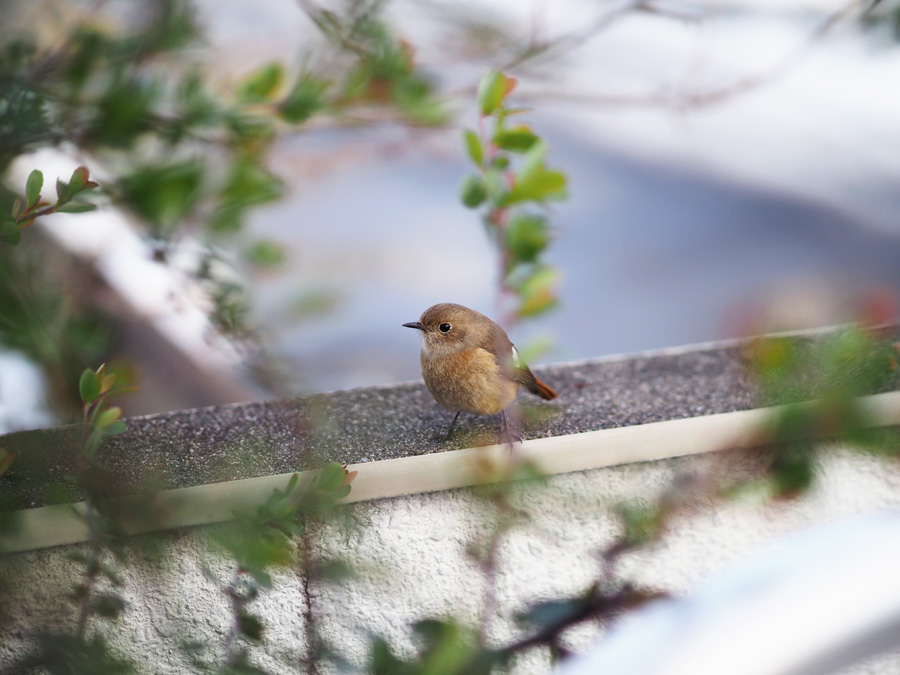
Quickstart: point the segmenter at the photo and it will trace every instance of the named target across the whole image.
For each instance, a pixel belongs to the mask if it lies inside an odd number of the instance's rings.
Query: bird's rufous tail
[[[551,400],[557,398],[557,393],[550,387],[535,377],[535,388],[530,391],[545,400]]]

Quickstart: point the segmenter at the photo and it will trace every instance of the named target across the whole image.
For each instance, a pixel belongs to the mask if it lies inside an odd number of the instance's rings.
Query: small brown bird
[[[508,430],[505,410],[514,402],[519,384],[546,401],[558,397],[554,390],[536,378],[529,368],[519,360],[518,353],[501,326],[483,314],[458,304],[442,303],[428,308],[416,322],[401,324],[422,331],[423,339],[420,361],[425,384],[437,402],[447,409],[456,413],[447,434],[452,430],[461,412],[488,415],[501,413],[504,433]]]

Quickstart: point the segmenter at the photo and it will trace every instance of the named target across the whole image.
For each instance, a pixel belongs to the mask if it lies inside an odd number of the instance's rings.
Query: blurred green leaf
[[[221,198],[225,207],[246,207],[266,203],[277,199],[282,196],[284,190],[282,181],[275,176],[262,165],[260,156],[250,153],[243,153],[235,158],[228,181],[221,194]]]
[[[543,201],[547,199],[559,199],[565,196],[566,177],[561,172],[548,170],[544,165],[544,160],[547,150],[546,146],[543,142],[539,141],[533,144],[525,154],[523,163],[516,175],[515,182],[512,189],[504,200],[504,205],[509,205],[524,201]]]
[[[261,641],[264,627],[262,621],[257,617],[245,612],[239,612],[236,618],[238,629],[241,634],[251,640],[256,641]]]
[[[74,201],[62,205],[56,208],[56,212],[65,213],[71,213],[73,214],[89,212],[97,209],[96,205],[91,203]]]
[[[477,94],[477,98],[480,111],[483,116],[491,115],[501,104],[506,92],[506,79],[503,73],[497,70],[491,70],[483,76],[480,82]]]
[[[426,125],[438,125],[446,120],[448,113],[442,101],[434,95],[433,88],[425,78],[414,72],[409,72],[394,80],[391,85],[391,95],[394,103],[410,120]]]
[[[460,186],[460,197],[463,204],[469,208],[476,208],[484,203],[487,196],[487,192],[484,181],[477,176],[472,175],[468,175],[464,177]]]
[[[162,231],[168,229],[186,217],[199,200],[204,171],[203,165],[196,161],[185,161],[176,163],[144,166],[121,178],[119,185],[124,202],[140,216]]]
[[[481,167],[484,161],[484,150],[481,141],[475,132],[468,129],[464,131],[464,141],[469,156],[475,165]]]
[[[478,650],[475,632],[452,620],[424,620],[413,625],[413,630],[425,644],[423,655],[423,675],[480,675],[472,666],[472,662]]]
[[[777,455],[771,469],[772,478],[775,484],[776,493],[783,496],[792,496],[807,490],[813,481],[815,473],[815,465],[811,449],[808,445],[800,443],[792,443],[779,446]]]
[[[93,457],[102,442],[104,435],[104,430],[94,428],[85,442],[83,450],[84,455],[88,457]]]
[[[372,675],[422,675],[422,668],[404,661],[394,655],[388,643],[379,636],[375,636],[372,641],[368,667]]]
[[[513,152],[525,152],[532,148],[540,139],[526,126],[522,125],[506,129],[501,129],[496,132],[492,140],[495,145],[501,149]]]
[[[324,95],[328,87],[328,82],[308,74],[303,74],[298,80],[294,87],[280,106],[280,112],[285,121],[296,124],[305,121],[325,105]]]
[[[20,226],[13,220],[0,223],[0,242],[11,245],[16,245],[20,243],[21,237]]]
[[[619,518],[623,528],[623,538],[630,546],[638,546],[653,540],[660,534],[665,522],[665,518],[658,506],[642,502],[633,501],[617,504],[613,511]]]
[[[285,260],[285,252],[283,246],[276,242],[265,240],[259,240],[251,245],[246,251],[246,256],[247,260],[258,267],[269,268],[274,268],[283,264]]]
[[[511,219],[506,228],[507,246],[518,261],[527,262],[533,262],[537,257],[548,245],[549,237],[546,219],[542,216],[517,212]]]
[[[26,185],[26,210],[30,210],[36,205],[40,198],[41,190],[43,186],[43,173],[35,168],[29,175]]]
[[[340,489],[344,482],[345,474],[343,466],[336,462],[330,462],[323,467],[320,471],[316,485],[318,489],[324,492],[334,492]]]
[[[503,172],[497,168],[490,168],[485,172],[484,179],[484,184],[488,199],[494,207],[501,207],[504,205],[508,192],[506,180]]]
[[[157,84],[150,78],[130,78],[122,77],[113,80],[97,102],[94,109],[96,113],[89,134],[97,142],[115,148],[127,148],[133,145],[136,137],[151,130],[153,119],[152,105],[159,95]]]
[[[541,313],[555,306],[557,302],[555,287],[558,282],[559,275],[557,271],[550,267],[540,266],[516,285],[516,290],[521,299],[517,312],[521,317],[532,316]]]
[[[225,124],[234,136],[237,144],[248,144],[271,140],[274,135],[274,124],[272,119],[261,114],[254,114],[239,110],[229,110],[224,116]]]
[[[316,566],[316,574],[320,579],[334,583],[341,583],[353,578],[354,573],[351,567],[344,561],[335,559],[331,560],[320,561]]]
[[[6,165],[14,156],[35,146],[48,142],[52,139],[56,129],[49,118],[48,111],[49,105],[45,94],[36,83],[23,82],[15,78],[3,78],[0,82],[0,165]],[[11,36],[7,36],[5,40],[10,40]]]
[[[171,142],[176,143],[193,127],[204,127],[214,125],[221,120],[219,104],[205,88],[203,79],[199,72],[194,71],[187,74],[181,81],[176,91],[176,101],[178,105],[179,117],[171,127],[164,128]]]
[[[284,70],[281,64],[274,62],[270,62],[259,69],[251,75],[238,87],[237,96],[240,101],[246,103],[257,103],[264,102],[272,98],[284,79]]]
[[[82,373],[79,383],[79,390],[81,399],[83,403],[90,404],[99,396],[101,387],[101,380],[99,375],[94,371],[87,367]]]
[[[110,407],[100,413],[97,417],[94,423],[95,427],[100,429],[104,429],[108,427],[118,420],[121,415],[122,411],[120,407]]]
[[[33,666],[20,672],[47,673],[53,675],[128,675],[139,672],[137,664],[119,657],[106,643],[102,636],[98,635],[86,638],[60,633],[38,633],[35,637],[36,647],[27,658]]]

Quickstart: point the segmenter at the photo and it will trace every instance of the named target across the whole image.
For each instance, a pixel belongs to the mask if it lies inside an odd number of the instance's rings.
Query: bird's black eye
[[[449,323],[444,322],[439,325],[439,329],[442,333],[446,333],[450,331],[452,327],[450,323]]]

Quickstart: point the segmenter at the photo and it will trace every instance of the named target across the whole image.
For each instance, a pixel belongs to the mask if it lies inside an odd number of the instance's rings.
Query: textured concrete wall
[[[341,585],[320,583],[307,589],[302,576],[290,570],[276,575],[275,588],[258,599],[254,609],[265,618],[267,629],[264,645],[253,649],[254,663],[274,673],[298,672],[306,644],[306,601],[310,599],[319,635],[357,664],[366,654],[368,629],[386,635],[401,652],[412,649],[407,624],[421,618],[454,614],[476,622],[484,588],[483,575],[467,556],[466,546],[484,536],[491,511],[475,489],[463,489],[352,505],[343,510],[349,522],[324,524],[315,535],[312,549],[318,558],[345,557],[359,575]],[[529,526],[512,531],[501,546],[498,582],[498,619],[491,629],[492,638],[503,641],[516,633],[511,617],[530,600],[552,598],[584,589],[597,576],[598,564],[592,553],[611,541],[617,530],[607,508],[623,499],[655,497],[678,473],[718,468],[721,457],[715,455],[637,464],[551,477],[542,485],[518,486],[509,499],[531,515]],[[801,500],[762,505],[748,500],[711,505],[681,519],[657,546],[625,557],[621,562],[622,577],[682,594],[713,572],[771,541],[810,525],[868,511],[900,508],[900,471],[895,464],[833,448],[824,454],[817,486]],[[128,568],[123,591],[129,605],[121,621],[102,629],[118,650],[135,659],[149,673],[189,673],[189,664],[176,648],[178,635],[204,640],[219,650],[230,620],[226,600],[203,575],[204,564],[226,578],[231,568],[205,548],[203,529],[144,537],[125,546],[130,556],[142,562]],[[3,562],[10,590],[0,600],[3,612],[11,612],[15,620],[0,638],[0,664],[12,665],[27,633],[49,624],[72,629],[75,610],[59,613],[78,566],[65,557],[74,546],[15,555]],[[856,674],[894,673],[900,671],[900,656],[890,655],[846,671]],[[550,667],[546,654],[533,653],[517,662],[514,673],[543,673]],[[595,632],[587,628],[572,635],[574,644],[584,644]]]

